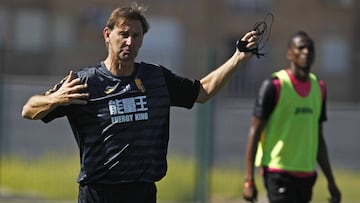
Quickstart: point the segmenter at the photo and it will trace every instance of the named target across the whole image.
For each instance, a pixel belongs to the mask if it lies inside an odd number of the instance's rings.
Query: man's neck
[[[134,69],[134,62],[123,62],[115,60],[110,60],[112,59],[107,58],[104,62],[105,65],[108,70],[115,76],[129,76],[133,73]]]
[[[306,68],[301,69],[303,68],[297,68],[293,66],[289,66],[291,67],[289,69],[293,76],[297,79],[301,81],[307,81],[309,78],[309,70],[308,68],[304,69]]]

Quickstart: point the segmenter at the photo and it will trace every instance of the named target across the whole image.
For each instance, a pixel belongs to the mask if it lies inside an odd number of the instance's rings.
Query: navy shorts
[[[157,191],[155,183],[124,183],[122,184],[112,184],[114,185],[106,184],[92,184],[81,186],[80,184],[79,188],[78,203],[156,203],[156,195]]]
[[[287,173],[267,172],[269,171],[264,170],[264,182],[267,192],[268,198],[271,203],[307,203],[311,201],[313,187],[315,183],[317,176],[316,172],[314,175],[303,177],[298,177],[290,175]]]

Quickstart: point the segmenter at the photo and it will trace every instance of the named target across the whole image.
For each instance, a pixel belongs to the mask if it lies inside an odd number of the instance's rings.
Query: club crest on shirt
[[[145,88],[142,82],[139,78],[135,78],[135,83],[138,89],[143,93],[145,92]]]

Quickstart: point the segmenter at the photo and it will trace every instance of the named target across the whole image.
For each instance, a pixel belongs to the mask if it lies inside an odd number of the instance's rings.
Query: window
[[[6,33],[5,33],[7,29],[7,14],[4,8],[0,8],[0,29],[1,27],[0,32],[0,46],[2,46],[5,41]]]
[[[349,65],[348,63],[349,59],[349,45],[347,41],[340,35],[334,33],[326,36],[325,35],[324,42],[323,40],[320,47],[321,61],[321,68],[326,71],[326,72],[331,74],[346,73],[347,70]]]
[[[350,8],[352,6],[353,2],[353,0],[325,0],[326,3],[330,5],[339,6],[347,8]]]
[[[230,11],[231,10],[235,12],[239,12],[240,10],[243,14],[244,12],[251,13],[262,13],[269,10],[269,9],[271,5],[271,1],[269,0],[227,0],[226,3],[226,4]]]
[[[54,17],[54,20],[52,24],[53,28],[52,30],[53,34],[53,41],[55,48],[62,48],[69,47],[75,39],[74,40],[74,36],[76,36],[76,33],[74,33],[76,30],[75,23],[73,19],[72,19],[68,16],[59,15]]]
[[[17,14],[16,12],[15,21],[14,44],[15,48],[22,51],[38,51],[42,50],[46,48],[47,42],[47,35],[46,18],[46,14],[40,10],[34,10],[27,9],[29,10],[20,10]]]
[[[139,54],[139,59],[150,62],[160,64],[172,70],[177,73],[181,72],[183,70],[180,70],[181,66],[180,61],[181,63],[182,38],[181,34],[182,32],[181,25],[177,21],[173,19],[155,18],[149,18],[149,22],[151,26],[151,28],[148,33],[144,37],[143,44]]]

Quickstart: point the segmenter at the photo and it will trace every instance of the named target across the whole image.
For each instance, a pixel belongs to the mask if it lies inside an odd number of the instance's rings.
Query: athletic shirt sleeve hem
[[[179,76],[173,73],[169,70],[163,67],[162,67],[164,74],[164,75],[168,88],[171,101],[171,106],[183,107],[186,108],[191,109],[194,105],[198,96],[200,88],[200,81],[198,80],[191,80],[191,79]]]
[[[276,78],[272,77],[268,77],[270,78],[265,79],[259,89],[258,93],[257,98],[255,101],[255,106],[253,112],[253,116],[257,117],[263,120],[267,120],[270,116],[276,104],[276,99],[277,95],[276,91],[276,87],[274,84],[274,80],[276,80]]]

